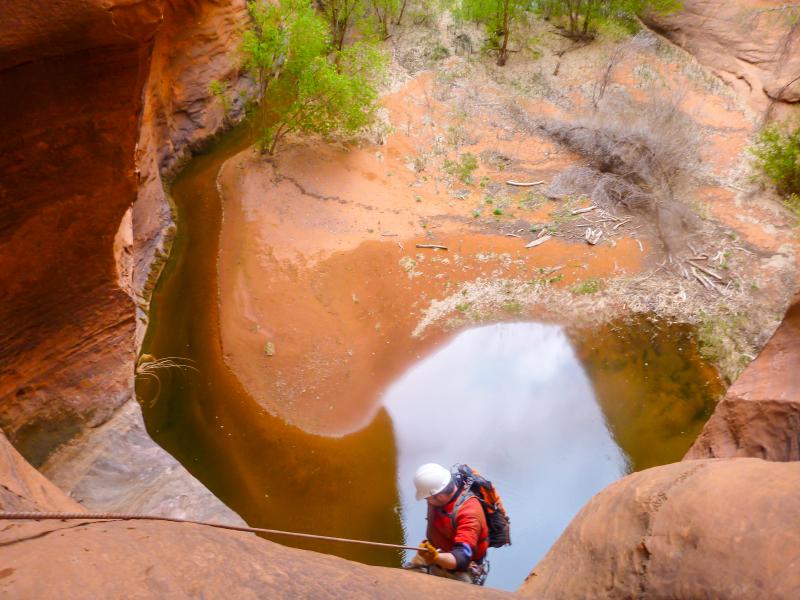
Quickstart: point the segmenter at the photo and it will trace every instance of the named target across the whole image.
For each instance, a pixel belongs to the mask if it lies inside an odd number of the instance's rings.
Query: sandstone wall
[[[140,407],[136,399],[130,399],[104,425],[85,431],[57,449],[40,468],[41,473],[80,504],[93,512],[126,512],[200,520],[239,525],[246,524],[237,514],[222,503],[202,484],[187,472],[177,460],[153,442],[145,429]]]
[[[161,2],[81,1],[70,3],[36,0],[28,2],[5,2],[0,9],[0,115],[0,321],[0,425],[17,448],[34,464],[40,464],[53,448],[83,429],[103,422],[131,395],[134,321],[132,300],[118,287],[112,247],[120,221],[137,194],[137,182],[132,158],[138,135],[143,85],[149,66],[150,42],[161,20]]]
[[[240,71],[239,49],[241,33],[247,22],[246,0],[215,0],[207,2],[183,2],[167,4],[164,22],[156,37],[149,76],[144,89],[144,108],[136,158],[139,181],[139,192],[132,210],[130,245],[126,258],[131,266],[120,268],[129,276],[129,287],[137,306],[136,348],[140,347],[146,328],[149,299],[174,232],[171,211],[162,179],[171,177],[193,152],[201,148],[218,133],[243,117],[245,100],[251,92],[251,83]],[[212,95],[209,88],[213,80],[227,86],[226,97],[230,105],[226,113],[220,100]]]
[[[756,111],[764,112],[774,100],[779,102],[778,108],[787,108],[788,104],[800,102],[800,80],[794,80],[800,73],[800,24],[796,18],[800,11],[790,3],[762,0],[682,0],[682,10],[668,16],[650,15],[645,20],[648,25],[658,30],[693,54],[699,61],[710,68],[744,97]]]
[[[61,490],[30,466],[20,454],[13,448],[4,435],[0,432],[0,497],[0,511],[53,511],[82,512],[83,508],[64,494]]]
[[[688,453],[686,459],[748,456],[777,461],[800,461],[800,295],[798,295],[781,324],[755,361],[754,360],[730,388]]]
[[[39,0],[0,5],[0,133],[0,413],[0,427],[33,465],[44,466],[49,477],[91,509],[141,511],[242,523],[240,519],[147,436],[133,394],[135,352],[144,330],[145,287],[153,282],[149,268],[163,243],[170,216],[160,174],[172,172],[190,152],[241,114],[248,82],[239,76],[238,39],[247,18],[245,0],[179,1],[78,0],[68,3]],[[210,80],[230,81],[230,113],[225,116],[220,102],[210,96]],[[134,298],[141,318],[134,324]]]
[[[800,597],[800,572],[796,567],[800,559],[800,502],[796,496],[800,485],[800,463],[777,463],[748,458],[721,460],[686,461],[634,473],[601,491],[584,507],[519,589],[521,596],[552,599],[600,598],[613,599],[643,598],[654,599],[704,598],[789,600]]]
[[[246,20],[245,0],[166,1],[82,0],[71,3],[36,0],[0,6],[0,113],[5,116],[0,124],[0,366],[0,426],[31,463],[39,466],[53,450],[82,431],[105,422],[132,395],[134,352],[143,337],[149,291],[156,278],[150,265],[159,258],[170,235],[171,218],[160,175],[173,172],[191,151],[241,114],[248,82],[239,76],[238,39]],[[211,96],[208,84],[214,79],[229,82],[231,109],[227,121],[220,102]]]

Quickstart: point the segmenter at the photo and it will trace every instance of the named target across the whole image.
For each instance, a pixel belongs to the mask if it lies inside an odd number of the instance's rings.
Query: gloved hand
[[[424,540],[420,543],[417,555],[426,563],[424,564],[430,565],[434,563],[438,557],[439,554],[437,549],[427,540]]]

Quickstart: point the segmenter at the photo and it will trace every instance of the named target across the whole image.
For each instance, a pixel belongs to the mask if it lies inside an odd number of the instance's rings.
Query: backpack
[[[466,493],[462,493],[451,515],[452,524],[455,530],[456,515],[462,504],[469,498],[474,496],[478,499],[483,509],[489,532],[489,546],[496,548],[511,544],[510,533],[510,521],[497,491],[491,482],[465,464],[457,464],[451,470],[454,480],[459,487],[463,485]]]

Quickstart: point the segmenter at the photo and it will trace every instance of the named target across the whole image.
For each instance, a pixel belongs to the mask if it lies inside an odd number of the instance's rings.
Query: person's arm
[[[466,545],[460,543],[455,546],[451,552],[446,553],[442,552],[437,555],[434,564],[449,570],[466,571],[472,558],[473,554],[472,548]]]
[[[461,508],[456,519],[456,530],[453,551],[445,553],[439,553],[434,562],[440,567],[451,570],[466,571],[477,547],[481,529],[481,522],[477,511],[482,511],[480,504],[475,500],[469,499]]]

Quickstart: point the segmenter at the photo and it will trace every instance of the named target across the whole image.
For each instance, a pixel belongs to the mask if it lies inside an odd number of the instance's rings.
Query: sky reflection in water
[[[414,366],[385,393],[384,403],[393,421],[398,452],[398,483],[406,541],[416,545],[425,535],[425,503],[414,501],[412,478],[417,466],[426,462],[438,462],[446,466],[464,461],[491,479],[499,490],[512,521],[512,547],[489,550],[492,569],[488,585],[514,590],[566,527],[570,520],[592,495],[627,472],[627,459],[610,435],[588,379],[561,327],[534,323],[504,323],[464,331],[431,356]]]

